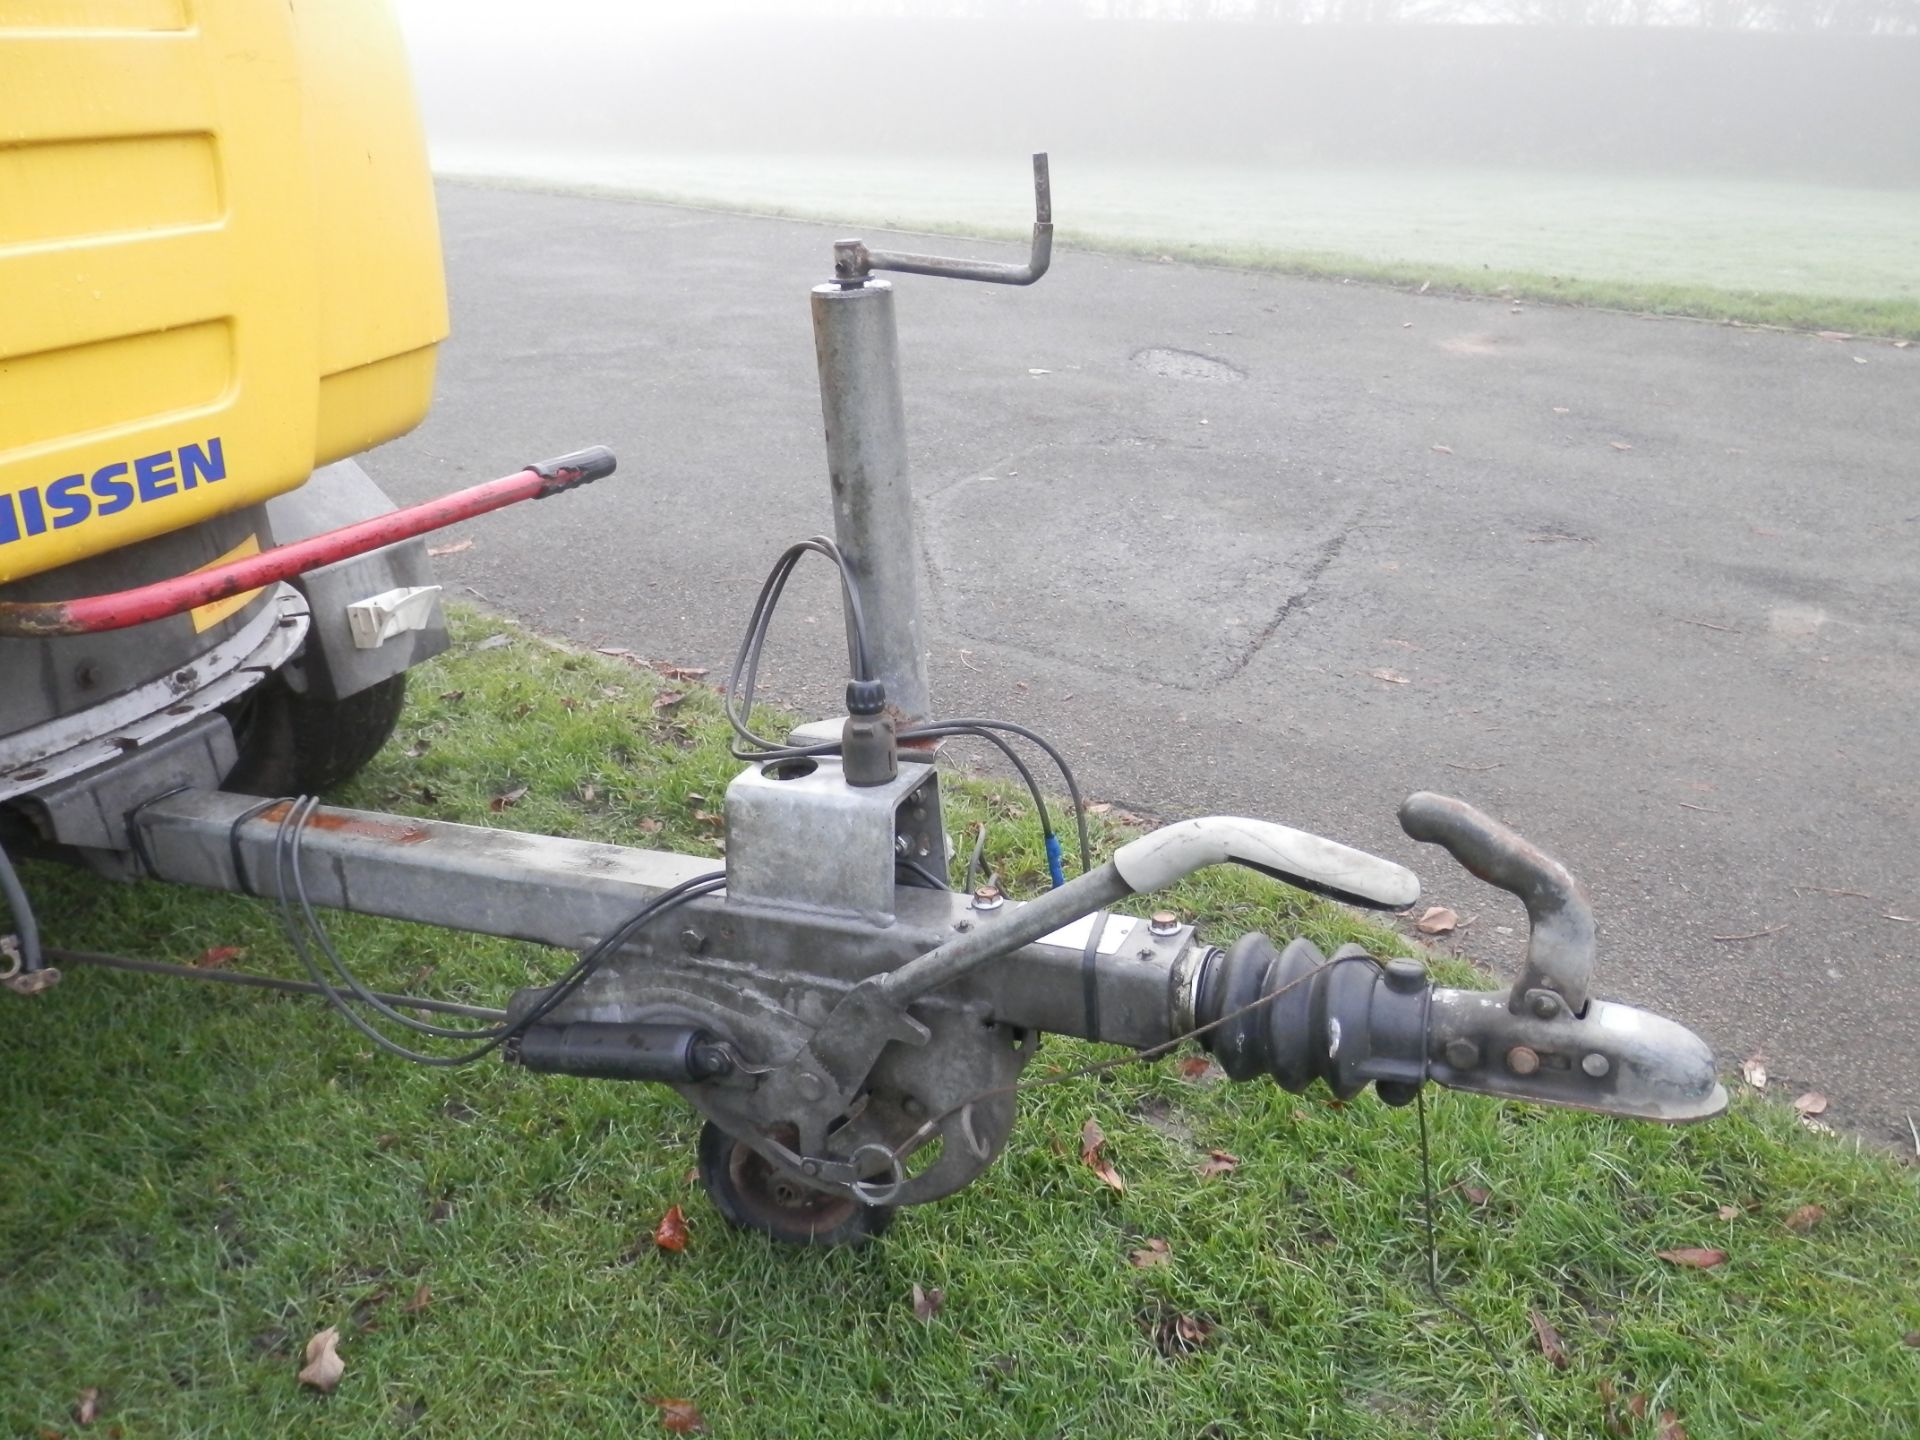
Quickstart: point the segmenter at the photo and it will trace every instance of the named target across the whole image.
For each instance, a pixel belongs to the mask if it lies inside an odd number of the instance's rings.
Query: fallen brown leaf
[[[1181,1058],[1176,1068],[1180,1079],[1193,1083],[1199,1083],[1224,1075],[1212,1057],[1204,1055],[1194,1055]]]
[[[703,1416],[694,1402],[682,1398],[658,1397],[648,1402],[660,1410],[663,1427],[671,1433],[691,1434],[706,1433],[706,1427]]]
[[[1798,1234],[1807,1234],[1826,1217],[1824,1208],[1816,1204],[1808,1204],[1800,1207],[1787,1216],[1784,1223],[1788,1229]]]
[[[521,785],[495,796],[489,801],[489,810],[494,813],[499,813],[518,804],[530,792],[530,786]]]
[[[1739,1218],[1742,1212],[1737,1207],[1727,1204],[1721,1204],[1716,1211],[1719,1220],[1730,1222]]]
[[[1416,922],[1416,929],[1423,934],[1439,936],[1451,933],[1458,927],[1458,917],[1455,911],[1447,907],[1431,906],[1426,909]]]
[[[911,1287],[911,1297],[913,1313],[917,1319],[923,1322],[929,1322],[943,1311],[945,1302],[944,1291],[938,1288],[925,1289],[917,1283]]]
[[[673,665],[662,662],[653,662],[651,668],[666,679],[683,682],[700,680],[709,673],[708,668]]]
[[[653,1237],[656,1245],[661,1249],[673,1252],[683,1252],[688,1244],[689,1233],[681,1207],[677,1203],[669,1208],[655,1229]]]
[[[1367,672],[1369,676],[1389,684],[1402,685],[1410,684],[1409,679],[1395,671],[1385,668],[1376,668]]]
[[[1909,1348],[1920,1349],[1920,1331],[1913,1331],[1907,1333],[1903,1338],[1903,1344]]]
[[[1716,1267],[1726,1262],[1729,1256],[1723,1250],[1689,1247],[1658,1251],[1657,1257],[1681,1268],[1708,1269]]]
[[[1132,1267],[1144,1269],[1171,1263],[1171,1251],[1168,1242],[1162,1238],[1154,1237],[1148,1239],[1143,1248],[1131,1250],[1128,1255],[1128,1262]]]
[[[1543,1356],[1557,1369],[1564,1370],[1569,1367],[1570,1357],[1563,1340],[1555,1328],[1542,1313],[1536,1310],[1529,1310],[1528,1317]]]
[[[463,552],[472,548],[475,542],[471,539],[464,539],[446,545],[429,547],[427,552],[430,558],[438,558]]]
[[[1798,1096],[1793,1103],[1794,1108],[1801,1116],[1817,1116],[1822,1114],[1828,1109],[1829,1101],[1824,1094],[1814,1091],[1809,1091]]]
[[[304,1355],[305,1364],[297,1376],[298,1382],[324,1393],[332,1393],[344,1374],[344,1363],[337,1353],[337,1346],[340,1338],[338,1328],[330,1326],[312,1336],[305,1346]]]
[[[1238,1157],[1222,1150],[1210,1150],[1208,1159],[1199,1166],[1197,1173],[1202,1178],[1210,1178],[1234,1172],[1240,1163]]]
[[[1853,338],[1852,332],[1843,332],[1832,330],[1823,330],[1816,332],[1817,338],[1833,342],[1839,342]]]
[[[1461,1193],[1471,1204],[1477,1207],[1485,1207],[1491,1200],[1491,1192],[1486,1188],[1475,1186],[1461,1186]]]
[[[1767,1084],[1768,1074],[1763,1060],[1757,1055],[1747,1059],[1742,1066],[1742,1077],[1747,1084],[1756,1090],[1763,1090]]]
[[[90,1387],[82,1391],[74,1408],[74,1421],[81,1426],[90,1426],[98,1418],[99,1408],[99,1391],[97,1387]]]
[[[657,711],[669,709],[683,701],[686,697],[686,693],[682,691],[667,690],[657,693],[652,702],[652,707]]]
[[[643,833],[652,834],[660,832],[663,828],[663,822],[656,818],[649,817],[639,820],[637,828]]]
[[[1090,1167],[1100,1179],[1118,1193],[1125,1193],[1125,1183],[1111,1164],[1102,1154],[1105,1138],[1104,1133],[1096,1120],[1089,1118],[1083,1127],[1081,1138],[1081,1156],[1083,1163]]]
[[[1674,1411],[1669,1409],[1661,1411],[1657,1433],[1658,1440],[1687,1440],[1687,1433]]]
[[[443,702],[451,704],[460,702],[464,697],[464,689],[452,689],[439,694],[438,699]]]
[[[1614,441],[1609,442],[1610,447],[1617,451],[1624,452],[1630,451],[1634,448],[1632,444],[1626,442]]]
[[[417,1314],[424,1312],[432,1304],[432,1296],[429,1284],[421,1283],[410,1300],[401,1306],[402,1313]]]
[[[245,947],[228,945],[212,947],[204,951],[194,963],[198,968],[216,968],[237,959],[244,958],[248,952]]]
[[[1085,813],[1092,815],[1102,815],[1110,812],[1113,808],[1111,802],[1096,802],[1084,806]]]
[[[1434,452],[1450,455],[1454,453],[1450,446],[1437,443],[1431,447]]]
[[[1160,1353],[1167,1358],[1177,1358],[1191,1353],[1207,1343],[1215,1331],[1214,1324],[1202,1316],[1175,1313],[1162,1316],[1155,1328],[1155,1341]]]

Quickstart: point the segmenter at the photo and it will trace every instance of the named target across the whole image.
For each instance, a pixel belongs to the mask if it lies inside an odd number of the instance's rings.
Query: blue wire
[[[1052,886],[1057,888],[1065,884],[1061,842],[1056,834],[1049,831],[1043,836]]]

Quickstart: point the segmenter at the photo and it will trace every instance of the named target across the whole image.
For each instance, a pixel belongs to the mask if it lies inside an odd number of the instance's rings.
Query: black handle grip
[[[615,454],[607,446],[591,446],[553,459],[531,463],[527,467],[548,481],[535,498],[542,499],[613,474],[617,467]]]
[[[1518,1011],[1529,990],[1548,989],[1558,993],[1573,1013],[1584,1011],[1595,946],[1595,925],[1584,889],[1565,867],[1513,831],[1460,800],[1424,791],[1410,796],[1398,811],[1402,828],[1412,839],[1442,845],[1470,874],[1521,899],[1531,921],[1526,969],[1512,992],[1512,1008]]]

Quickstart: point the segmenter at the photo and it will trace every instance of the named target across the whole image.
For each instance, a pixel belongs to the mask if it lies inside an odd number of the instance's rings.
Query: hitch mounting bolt
[[[1534,1074],[1540,1069],[1541,1061],[1537,1052],[1525,1045],[1516,1045],[1507,1052],[1506,1063],[1509,1070],[1518,1076],[1529,1076]]]
[[[1534,992],[1531,998],[1531,1008],[1535,1016],[1544,1020],[1554,1019],[1560,1013],[1561,1003],[1559,997],[1549,991],[1541,990]]]
[[[978,911],[991,911],[1000,908],[1004,902],[1002,894],[997,887],[990,885],[983,885],[974,890],[972,898],[972,908]]]
[[[821,1077],[811,1072],[802,1071],[796,1076],[795,1083],[802,1096],[809,1100],[819,1100],[826,1094],[826,1084]]]
[[[696,955],[702,953],[706,947],[706,938],[702,932],[693,928],[688,928],[682,932],[680,936],[682,947],[686,953]]]
[[[1444,1057],[1448,1065],[1457,1070],[1469,1070],[1477,1068],[1481,1062],[1481,1053],[1477,1044],[1471,1040],[1463,1038],[1457,1038],[1448,1042],[1444,1050]]]
[[[1166,937],[1177,933],[1180,927],[1179,917],[1173,911],[1155,911],[1150,918],[1149,932],[1156,937]]]
[[[1582,1070],[1589,1076],[1597,1079],[1606,1076],[1612,1067],[1607,1057],[1596,1052],[1587,1054],[1581,1061]]]

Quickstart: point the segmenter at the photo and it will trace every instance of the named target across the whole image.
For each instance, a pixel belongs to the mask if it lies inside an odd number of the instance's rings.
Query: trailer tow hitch
[[[1196,1037],[1236,1082],[1266,1075],[1295,1093],[1322,1079],[1343,1100],[1372,1083],[1386,1104],[1406,1105],[1428,1079],[1453,1089],[1666,1123],[1710,1119],[1728,1106],[1707,1045],[1684,1026],[1633,1006],[1588,999],[1595,929],[1584,891],[1561,864],[1460,800],[1422,792],[1407,799],[1399,814],[1408,835],[1443,846],[1473,874],[1521,899],[1531,921],[1526,966],[1508,995],[1433,986],[1420,962],[1403,958],[1380,961],[1353,945],[1327,957],[1303,937],[1278,950],[1266,935],[1252,931],[1225,950],[1207,949],[1176,980],[1171,1039],[1154,1050]],[[779,1118],[743,1138],[778,1167],[874,1204],[898,1203],[912,1193],[903,1160],[937,1130],[937,1116],[896,1146],[870,1141],[850,1152],[822,1153],[862,1096],[889,1045],[926,1046],[932,1035],[908,1010],[910,1003],[1127,894],[1155,891],[1211,863],[1239,863],[1310,890],[1374,908],[1402,908],[1418,898],[1418,880],[1396,864],[1276,824],[1210,816],[1169,826],[1122,847],[1108,864],[883,975],[856,983],[793,1058],[755,1072],[759,1089],[781,1098]],[[976,1153],[983,1148],[969,1116],[962,1132]]]

